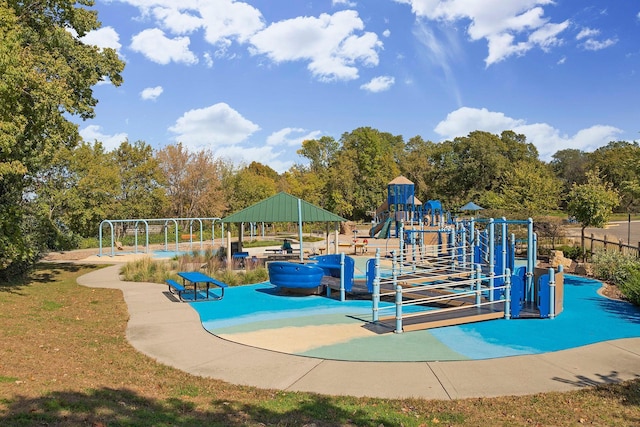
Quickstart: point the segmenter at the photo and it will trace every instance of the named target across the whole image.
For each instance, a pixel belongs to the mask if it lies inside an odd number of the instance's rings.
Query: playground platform
[[[463,361],[399,362],[364,362],[342,361],[300,356],[262,349],[232,342],[214,336],[204,330],[196,311],[187,304],[176,304],[163,293],[164,284],[122,282],[118,275],[120,264],[88,273],[77,280],[82,285],[91,287],[121,289],[131,317],[126,332],[128,340],[138,350],[159,362],[199,376],[214,378],[232,383],[270,389],[310,392],[333,395],[367,396],[385,398],[403,398],[450,399],[530,394],[555,391],[570,391],[585,387],[634,379],[640,376],[640,338],[620,339],[557,352],[482,360]]]

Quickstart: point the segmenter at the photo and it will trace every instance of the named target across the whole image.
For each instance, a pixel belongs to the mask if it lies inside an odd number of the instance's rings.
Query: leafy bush
[[[570,246],[564,245],[557,248],[557,249],[562,251],[565,258],[568,258],[574,260],[578,260],[582,259],[585,254],[580,246]]]
[[[636,268],[630,271],[628,276],[626,280],[619,285],[619,289],[630,302],[636,305],[640,305],[640,270],[637,266]]]
[[[594,254],[592,258],[594,275],[599,279],[615,284],[629,301],[640,306],[640,261],[633,257],[616,252],[610,251],[602,251]]]

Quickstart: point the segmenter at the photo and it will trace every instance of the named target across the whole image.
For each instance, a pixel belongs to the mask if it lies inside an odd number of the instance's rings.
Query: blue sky
[[[566,0],[308,0],[95,0],[102,28],[84,37],[86,43],[115,48],[126,63],[123,85],[98,84],[94,92],[99,101],[94,119],[78,123],[82,137],[88,142],[99,140],[111,149],[127,138],[132,142],[142,139],[157,150],[180,141],[192,151],[206,149],[237,164],[258,161],[281,172],[305,160],[296,154],[303,140],[327,135],[338,139],[344,133],[366,125],[408,139],[417,135],[437,143],[478,129],[496,133],[509,129],[523,134],[538,148],[541,158],[548,161],[557,150],[572,148],[591,151],[613,140],[635,141],[640,139],[640,1]]]

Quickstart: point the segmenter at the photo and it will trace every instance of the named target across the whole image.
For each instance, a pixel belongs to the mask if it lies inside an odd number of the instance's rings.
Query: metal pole
[[[504,305],[505,319],[509,320],[511,317],[511,309],[510,305],[511,301],[511,269],[507,268],[505,272],[506,277],[504,281],[505,287],[505,300]]]
[[[402,288],[399,284],[395,287],[396,293],[395,297],[396,311],[396,315],[395,334],[399,334],[403,332],[402,321]]]
[[[380,290],[380,248],[377,248],[375,256],[374,273],[373,289],[372,296],[372,319],[374,323],[377,323],[379,319],[379,312]]]
[[[549,267],[548,271],[549,277],[549,293],[550,291],[549,300],[549,318],[551,319],[555,318],[555,289],[556,291],[555,276],[554,269]]]
[[[495,257],[495,226],[494,219],[490,217],[489,224],[489,281],[489,301],[493,301],[494,297],[493,293],[494,293]]]
[[[346,298],[345,293],[345,254],[341,252],[340,257],[340,300],[341,302],[345,301]]]

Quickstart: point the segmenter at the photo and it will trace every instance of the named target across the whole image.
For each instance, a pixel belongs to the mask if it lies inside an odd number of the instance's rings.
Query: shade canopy
[[[459,209],[462,211],[476,211],[484,209],[484,208],[470,201]]]
[[[347,221],[346,219],[298,198],[284,192],[281,192],[275,195],[222,219],[222,223],[263,222],[273,223],[278,222],[343,222]]]

